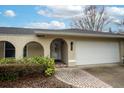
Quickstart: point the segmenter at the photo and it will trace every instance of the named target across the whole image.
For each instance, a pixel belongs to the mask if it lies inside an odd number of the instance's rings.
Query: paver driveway
[[[83,72],[84,70],[98,78],[104,82],[112,86],[112,87],[119,88],[124,88],[124,66],[122,65],[117,65],[113,66],[109,66],[97,67],[92,67],[84,69],[83,68]]]
[[[87,72],[80,69],[72,68],[58,68],[55,75],[56,77],[57,78],[62,81],[69,84],[75,86],[73,87],[86,88],[107,88],[111,87],[111,86],[105,83],[92,75],[88,73]]]

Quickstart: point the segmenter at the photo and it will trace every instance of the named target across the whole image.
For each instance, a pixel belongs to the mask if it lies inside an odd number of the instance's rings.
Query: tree
[[[121,20],[120,20],[114,23],[120,28],[118,29],[120,32],[124,31],[124,19],[123,19]]]
[[[103,31],[103,27],[104,28],[110,23],[111,23],[112,20],[107,14],[104,6],[100,6],[90,5],[91,6],[86,6],[83,11],[82,14],[83,15],[79,18],[75,20],[75,19],[71,21],[71,26],[74,28],[83,29],[83,30],[98,31]]]

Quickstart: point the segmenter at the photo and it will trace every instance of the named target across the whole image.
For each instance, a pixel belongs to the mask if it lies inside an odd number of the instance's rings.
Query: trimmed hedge
[[[16,62],[15,58],[0,58],[0,64],[9,64],[16,63]]]
[[[43,57],[37,56],[39,57],[34,57],[19,59],[21,60],[16,60],[12,58],[11,60],[11,58],[7,59],[3,58],[5,59],[0,59],[0,80],[15,80],[19,77],[24,76],[31,74],[36,73],[42,74],[46,76],[50,76],[54,74],[55,72],[55,64],[53,59],[47,57]]]

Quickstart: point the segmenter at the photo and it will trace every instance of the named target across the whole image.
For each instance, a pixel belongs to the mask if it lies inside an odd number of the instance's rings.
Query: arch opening
[[[54,58],[56,63],[63,63],[67,64],[68,62],[68,47],[66,41],[62,39],[55,39],[51,42],[50,49],[50,54],[51,58]]]
[[[7,41],[0,41],[0,58],[15,58],[15,48],[13,44]]]
[[[40,43],[32,41],[32,42],[27,43],[24,47],[23,52],[23,57],[27,57],[40,56],[44,56],[44,51],[43,47]]]

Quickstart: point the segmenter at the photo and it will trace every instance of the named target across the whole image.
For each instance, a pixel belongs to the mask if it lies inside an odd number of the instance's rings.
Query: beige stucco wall
[[[104,41],[105,39],[101,38],[102,39],[98,38],[89,38],[77,37],[57,36],[52,36],[38,37],[34,35],[6,35],[8,36],[4,35],[0,35],[0,41],[8,41],[12,43],[15,47],[16,48],[16,52],[15,54],[17,59],[20,58],[24,57],[23,56],[23,49],[26,44],[33,41],[37,42],[43,46],[44,50],[44,56],[46,56],[50,57],[50,45],[53,40],[57,38],[61,38],[61,39],[65,40],[68,46],[68,51],[67,49],[68,53],[68,65],[70,66],[74,66],[76,64],[75,51],[75,44],[77,40],[82,40],[89,39],[90,41],[90,39],[94,40],[92,39],[97,40],[102,40]],[[73,51],[71,51],[70,47],[70,43],[73,42]],[[117,42],[121,41],[117,39],[118,40],[114,39],[107,39],[105,40],[115,41],[119,41]],[[123,51],[124,47],[120,47],[122,48],[121,51],[122,49]]]
[[[15,55],[17,59],[22,58],[23,58],[23,51],[24,47],[27,43],[35,41],[36,42],[37,42],[43,46],[44,50],[44,56],[46,56],[50,57],[50,45],[53,40],[57,38],[61,38],[61,39],[65,40],[68,46],[68,51],[67,49],[68,53],[68,65],[70,66],[75,64],[75,60],[74,49],[72,52],[70,49],[70,42],[75,40],[73,40],[73,39],[69,37],[65,37],[61,36],[62,37],[58,36],[52,36],[38,37],[34,35],[6,35],[8,36],[4,35],[0,35],[0,41],[8,41],[12,43],[15,47],[16,52]]]
[[[120,57],[121,63],[124,63],[124,40],[121,40],[119,44],[120,44]]]
[[[63,63],[64,61],[67,65],[68,63],[68,55],[67,57],[68,53],[68,47],[66,43],[64,43],[62,47],[61,45],[62,49],[62,54],[61,52]]]

